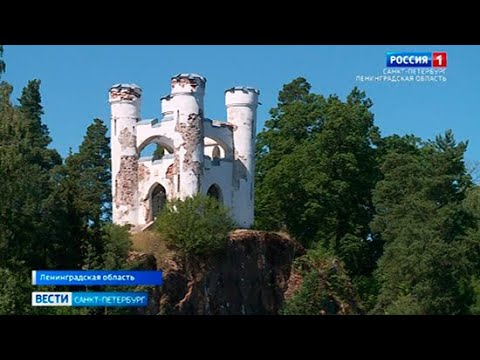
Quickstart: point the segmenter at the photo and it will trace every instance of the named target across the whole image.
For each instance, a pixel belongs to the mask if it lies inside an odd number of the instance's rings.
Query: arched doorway
[[[214,184],[210,186],[207,192],[207,196],[209,196],[216,199],[219,203],[223,203],[223,199],[222,192],[220,188],[217,184]]]
[[[164,207],[166,203],[166,192],[165,188],[161,185],[157,183],[151,192],[150,199],[150,221],[153,221]]]

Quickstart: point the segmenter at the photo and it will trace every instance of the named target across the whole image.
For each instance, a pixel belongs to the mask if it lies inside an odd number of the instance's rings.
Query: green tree
[[[465,209],[474,217],[475,226],[469,231],[468,238],[470,240],[471,250],[469,253],[469,258],[475,265],[475,271],[472,276],[471,285],[473,289],[473,301],[470,307],[470,313],[477,315],[480,315],[480,187],[476,184],[467,190],[464,202]]]
[[[32,135],[26,124],[31,120],[26,113],[14,106],[10,101],[12,86],[2,82],[0,89],[0,174],[2,180],[0,184],[0,249],[1,247],[0,259],[15,259],[19,261],[25,261],[26,265],[39,268],[48,266],[52,261],[51,251],[54,242],[50,237],[52,215],[48,208],[47,203],[52,191],[51,175],[50,170],[37,161],[35,154],[42,153],[47,147],[33,144],[30,140]]]
[[[0,80],[2,75],[5,72],[6,68],[5,62],[2,59],[4,50],[3,49],[3,45],[0,45]]]
[[[0,83],[0,179],[0,267],[0,314],[73,314],[88,313],[82,310],[55,310],[32,308],[29,301],[32,289],[30,275],[32,269],[126,268],[130,242],[128,230],[107,223],[110,217],[110,153],[106,126],[98,119],[89,128],[78,154],[70,154],[64,165],[56,150],[47,148],[51,141],[47,127],[42,122],[43,108],[41,103],[40,80],[31,80],[23,90],[17,106],[11,103],[12,86],[5,82]],[[0,73],[5,69],[2,61]]]
[[[130,234],[127,227],[120,226],[113,224],[106,224],[104,227],[104,252],[102,255],[103,269],[119,270],[126,267],[128,254],[131,250],[132,246],[132,242],[130,238]]]
[[[169,247],[178,251],[183,255],[195,257],[207,257],[215,253],[225,247],[228,233],[234,228],[234,224],[229,215],[229,210],[217,202],[217,200],[207,196],[199,194],[193,197],[189,197],[183,201],[178,199],[172,201],[167,203],[166,207],[159,215],[156,222],[157,230],[164,239]]]
[[[80,192],[77,197],[79,207],[84,213],[92,228],[100,228],[103,222],[109,219],[111,215],[111,194],[110,155],[109,138],[106,136],[107,132],[107,128],[101,119],[95,119],[93,123],[88,128],[85,136],[79,148],[79,152],[68,157],[66,161],[66,165],[69,172],[77,178],[80,188]]]
[[[372,223],[372,229],[381,236],[385,242],[384,253],[380,259],[376,275],[380,285],[380,290],[375,312],[389,314],[452,314],[467,313],[473,300],[471,279],[476,268],[471,254],[475,247],[468,235],[475,224],[470,212],[465,210],[464,201],[467,190],[473,185],[465,167],[463,159],[467,144],[463,143],[456,144],[452,132],[448,131],[444,136],[438,136],[434,141],[420,143],[409,137],[402,142],[395,138],[396,145],[385,152],[384,161],[381,167],[383,179],[378,182],[374,191],[375,217]]]
[[[102,263],[102,255],[105,250],[103,225],[110,219],[111,209],[110,157],[109,139],[106,135],[107,129],[102,120],[96,119],[88,128],[78,153],[69,155],[65,162],[64,178],[66,194],[72,200],[73,212],[81,218],[76,230],[81,233],[82,245],[82,256],[85,266],[89,268],[99,268]]]
[[[351,275],[368,275],[373,271],[378,253],[377,239],[371,235],[369,225],[374,212],[371,196],[371,191],[379,177],[375,146],[381,137],[373,121],[373,115],[370,111],[373,102],[362,92],[355,87],[343,103],[336,95],[326,99],[310,92],[310,85],[302,77],[286,85],[280,93],[278,107],[271,110],[271,119],[266,122],[264,131],[258,135],[257,150],[256,196],[256,227],[270,230],[285,229],[308,247],[318,243],[331,250],[344,261]]]
[[[162,146],[158,145],[157,146],[153,154],[153,160],[158,160],[162,159],[165,153],[165,149]]]
[[[62,164],[61,166],[56,166],[52,171],[53,192],[48,201],[47,205],[53,215],[52,222],[52,237],[57,239],[54,250],[55,260],[54,268],[63,269],[80,269],[83,264],[83,254],[82,247],[85,240],[88,236],[88,225],[85,220],[84,214],[78,206],[78,196],[81,191],[77,176],[71,173],[66,165]]]
[[[46,169],[50,169],[57,165],[61,164],[62,160],[57,151],[52,149],[47,148],[51,141],[48,129],[46,125],[42,123],[43,107],[41,103],[40,80],[32,80],[28,82],[27,86],[23,88],[21,97],[18,99],[20,112],[24,113],[23,134],[29,145],[31,158],[28,161],[35,163]]]
[[[282,309],[281,313],[285,315],[322,315],[345,314],[354,314],[359,313],[357,298],[350,279],[346,271],[343,263],[330,252],[318,248],[307,252],[307,254],[297,259],[294,264],[293,269],[295,276],[301,278],[301,286],[291,297],[286,300]]]
[[[37,146],[44,147],[50,144],[51,140],[47,126],[41,123],[41,118],[44,113],[41,103],[40,85],[41,81],[37,79],[28,81],[27,86],[23,88],[21,97],[18,99],[21,111],[25,113],[26,117],[29,121],[29,126],[27,130],[28,135],[32,136],[31,140],[33,146]]]
[[[33,314],[37,311],[31,306],[31,292],[35,291],[32,285],[31,280],[27,275],[28,271],[22,262],[10,261],[9,260],[8,267],[0,268],[0,315],[6,315]]]
[[[291,178],[287,177],[285,172],[296,172],[295,165],[301,163],[291,158],[296,149],[300,149],[318,130],[322,123],[321,110],[325,101],[323,97],[310,93],[311,85],[303,78],[298,78],[285,85],[279,94],[279,103],[277,107],[270,110],[271,119],[265,121],[265,129],[258,135],[256,143],[256,210],[256,227],[268,230],[275,230],[286,227],[286,219],[291,218],[285,206],[286,201],[277,196],[280,191],[288,197],[288,201],[296,200],[296,206],[290,207],[293,213],[302,202],[304,197],[300,189],[296,186],[295,181],[298,176]],[[275,191],[276,185],[282,185],[282,190]],[[297,196],[288,196],[297,189]],[[293,170],[287,167],[292,164]],[[278,178],[282,178],[282,182],[278,182]]]

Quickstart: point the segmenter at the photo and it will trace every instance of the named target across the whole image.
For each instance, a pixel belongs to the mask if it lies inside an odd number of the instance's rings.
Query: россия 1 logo
[[[386,52],[386,67],[423,67],[446,68],[447,66],[447,52]]]

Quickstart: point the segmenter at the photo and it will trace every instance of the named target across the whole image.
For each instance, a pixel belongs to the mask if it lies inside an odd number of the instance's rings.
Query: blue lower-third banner
[[[62,306],[85,307],[146,307],[148,304],[148,292],[32,292],[32,306]]]
[[[48,286],[65,285],[78,286],[76,285],[101,286],[107,285],[114,286],[144,285],[151,286],[162,285],[162,271],[144,271],[134,270],[130,271],[122,270],[117,271],[101,270],[94,270],[90,271],[86,270],[66,271],[34,270],[32,273],[32,285],[44,285]]]

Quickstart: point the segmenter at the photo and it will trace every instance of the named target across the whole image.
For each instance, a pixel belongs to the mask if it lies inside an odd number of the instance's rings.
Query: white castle
[[[161,98],[161,120],[154,119],[142,120],[140,115],[142,90],[135,84],[118,84],[111,87],[109,93],[109,101],[111,105],[111,150],[112,168],[113,222],[122,225],[131,224],[136,231],[148,228],[168,200],[176,198],[184,199],[200,192],[216,198],[230,209],[232,217],[240,227],[251,228],[254,218],[254,182],[256,117],[259,91],[249,87],[234,87],[225,91],[227,122],[212,120],[204,116],[204,100],[206,79],[198,74],[182,74],[175,75],[171,80],[171,94]],[[152,142],[165,149],[165,153],[160,159],[152,156],[140,157],[142,150]]]

